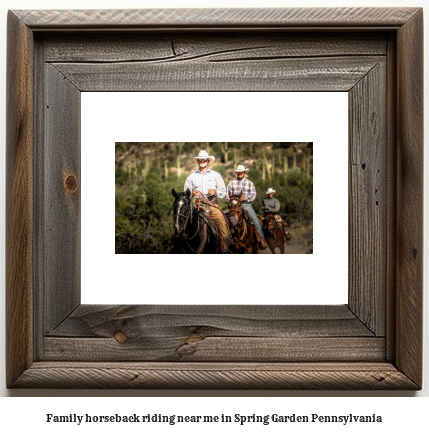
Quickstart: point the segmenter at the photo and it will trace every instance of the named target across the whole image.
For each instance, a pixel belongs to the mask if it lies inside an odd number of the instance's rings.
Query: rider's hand
[[[194,197],[201,196],[201,195],[200,191],[196,190],[192,192],[192,196]]]
[[[216,195],[217,191],[214,189],[210,189],[209,188],[208,193],[210,196],[215,195]]]

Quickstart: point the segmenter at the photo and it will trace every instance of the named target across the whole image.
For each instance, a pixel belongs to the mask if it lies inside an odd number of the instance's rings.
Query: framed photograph
[[[423,213],[423,11],[417,8],[295,8],[291,9],[112,10],[9,11],[8,19],[7,92],[6,256],[7,384],[9,388],[224,389],[335,389],[420,390],[422,385]],[[311,287],[319,294],[328,292],[338,274],[347,279],[339,285],[347,296],[347,302],[294,304],[268,298],[270,293],[300,292],[298,280],[259,281],[258,267],[271,273],[259,256],[238,258],[250,265],[249,272],[238,268],[238,285],[222,279],[219,269],[231,267],[226,257],[164,255],[183,266],[174,275],[166,268],[160,272],[146,265],[147,256],[165,256],[153,254],[139,255],[141,272],[139,303],[121,302],[122,286],[115,287],[116,303],[83,302],[82,291],[101,248],[87,236],[84,199],[89,190],[114,192],[107,172],[85,154],[88,146],[82,133],[88,122],[85,94],[98,93],[112,113],[115,94],[122,93],[161,101],[168,93],[182,99],[191,94],[224,97],[224,102],[249,93],[281,97],[294,93],[347,94],[347,160],[342,165],[324,165],[319,180],[335,175],[329,190],[315,191],[314,199],[329,204],[343,201],[349,217],[331,221],[320,234],[326,236],[342,226],[347,229],[347,263],[331,260],[330,271]],[[240,296],[232,302],[171,299],[163,291],[178,282],[215,297],[218,286]],[[174,115],[169,117],[166,103],[160,130],[137,141],[244,141],[231,137],[185,138],[171,135]],[[210,267],[205,277],[190,275],[190,264],[206,259]],[[308,262],[330,261],[325,243],[318,246]],[[94,267],[91,285],[100,296],[107,291]],[[194,113],[186,119],[187,132],[197,130]],[[115,156],[109,144],[98,155],[108,155],[113,169]],[[83,168],[94,165],[95,178],[89,183]],[[347,186],[347,198],[341,201],[335,194]],[[110,118],[100,118],[106,121],[97,131],[110,129]],[[268,296],[258,301],[250,297],[251,292]],[[129,138],[109,137],[111,145]],[[323,153],[336,153],[336,148],[328,145]],[[152,122],[148,117],[138,120],[143,126]],[[262,140],[289,141],[286,136]],[[321,225],[315,212],[314,228]],[[268,123],[258,115],[262,127]],[[289,259],[288,255],[268,259]]]

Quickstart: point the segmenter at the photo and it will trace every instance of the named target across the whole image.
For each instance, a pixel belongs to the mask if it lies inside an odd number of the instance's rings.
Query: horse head
[[[237,219],[240,217],[238,216],[242,214],[242,204],[245,200],[245,199],[242,194],[242,190],[238,196],[237,196],[232,195],[229,191],[228,195],[230,199],[228,205],[228,209]]]
[[[274,232],[274,229],[276,224],[275,221],[274,216],[274,212],[270,212],[265,215],[265,219],[268,232],[271,236]]]
[[[172,194],[175,198],[173,206],[173,212],[174,226],[176,231],[179,236],[183,234],[187,225],[189,220],[192,224],[193,207],[192,200],[191,201],[192,196],[189,189],[185,192],[181,192],[177,193],[173,188],[172,190]]]

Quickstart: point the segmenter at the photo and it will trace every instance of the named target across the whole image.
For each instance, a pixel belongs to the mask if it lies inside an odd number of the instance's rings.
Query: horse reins
[[[191,201],[190,213],[186,216],[180,213],[178,213],[173,216],[173,221],[177,216],[181,216],[185,218],[184,230],[186,228],[188,221],[192,213],[192,203]]]
[[[203,250],[208,236],[207,228],[207,224],[208,223],[204,222],[203,227],[203,237],[197,250],[194,250],[191,246],[188,241],[190,241],[195,238],[199,231],[200,218],[198,216],[197,220],[198,224],[197,226],[197,230],[193,236],[189,237],[187,233],[184,233],[185,240],[188,246],[193,252],[197,254],[201,254]],[[186,216],[180,213],[174,214],[173,219],[178,216],[181,216],[185,218],[184,230],[188,223],[190,217],[193,212],[194,204],[190,200],[190,213]],[[214,205],[212,205],[206,197],[204,197],[211,206],[217,207]],[[177,236],[180,237],[180,235]]]
[[[203,237],[197,250],[194,250],[192,246],[187,242],[191,240],[196,236],[197,232],[192,238],[188,238],[185,234],[186,238],[185,241],[190,249],[195,253],[197,254],[201,254],[203,250],[208,235],[207,230],[207,223],[204,222],[204,227],[203,225],[204,232]],[[199,230],[199,225],[198,228],[197,233]]]
[[[197,230],[195,234],[190,238],[189,238],[188,234],[185,234],[186,238],[189,240],[191,240],[198,234],[199,230],[199,224],[200,220],[198,218],[197,221]],[[192,214],[192,209],[191,212]]]
[[[272,218],[273,226],[272,224],[273,229],[273,233],[271,235],[274,239],[274,241],[276,241],[280,239],[283,232],[278,236],[275,239],[274,236],[274,228],[278,228],[281,232],[281,228],[279,227],[279,223],[275,221],[274,214],[273,213]],[[268,225],[270,225],[267,222],[267,228],[269,229]]]
[[[221,207],[215,204],[211,203],[205,195],[201,193],[201,196],[205,199],[207,204],[220,210],[226,220],[227,224],[228,223],[228,219]]]
[[[190,204],[190,211],[188,215],[186,216],[180,213],[175,214],[173,217],[173,219],[177,217],[177,216],[181,216],[185,218],[185,223],[183,228],[186,229],[186,227],[188,223],[190,217],[193,212],[193,205],[191,201]],[[185,237],[190,240],[191,240],[195,237],[199,230],[199,221],[198,219],[198,224],[197,231],[190,239],[186,233],[185,236]]]
[[[244,222],[245,225],[246,226],[241,229],[242,233],[240,234],[239,232],[237,240],[239,243],[242,242],[242,238],[246,235],[247,231],[247,223],[245,219],[244,220],[244,215],[243,210],[233,209],[227,209],[231,212],[234,211],[241,215],[241,221],[238,217],[237,226],[242,223]],[[242,205],[241,201],[239,199],[240,203]],[[235,198],[239,198],[237,197],[232,197]]]
[[[240,216],[241,214],[241,221],[239,221],[238,220],[237,225],[243,221],[243,213],[241,209],[241,211],[237,209],[229,209],[227,210],[231,212],[233,211],[237,212]],[[236,196],[235,198],[237,198]]]

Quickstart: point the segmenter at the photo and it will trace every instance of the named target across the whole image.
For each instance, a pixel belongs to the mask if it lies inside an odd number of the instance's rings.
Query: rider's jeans
[[[262,228],[258,219],[256,213],[253,208],[251,204],[247,203],[243,203],[242,206],[248,213],[250,217],[254,223],[262,239],[263,237],[264,239],[264,234]]]

